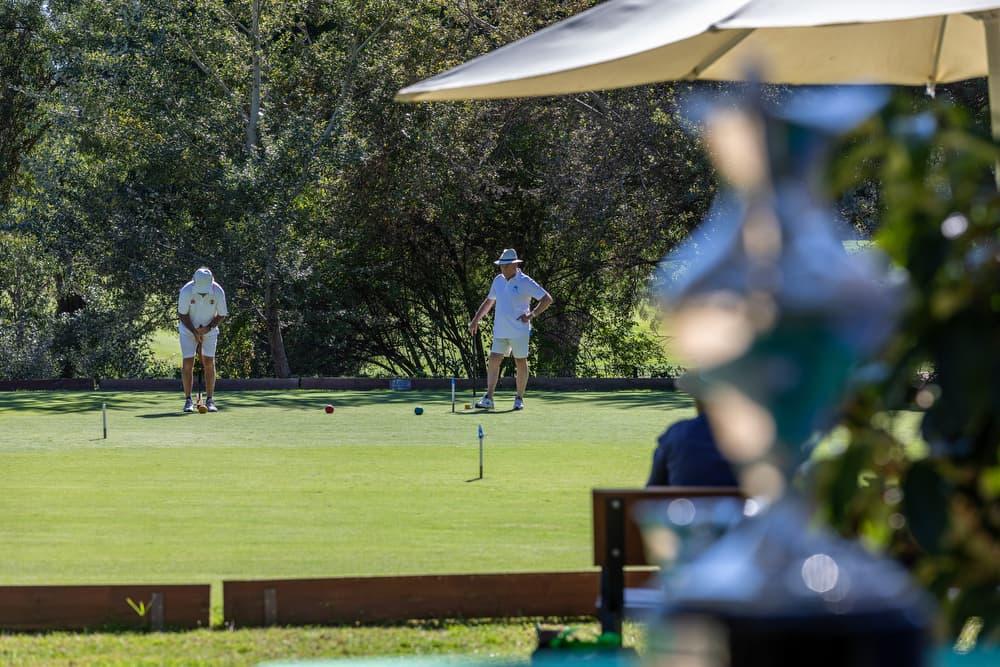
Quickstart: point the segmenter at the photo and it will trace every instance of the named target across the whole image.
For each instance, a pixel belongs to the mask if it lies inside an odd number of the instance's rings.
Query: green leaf
[[[141,600],[137,605],[132,599],[127,597],[126,600],[127,604],[132,608],[135,613],[141,617],[145,616],[147,609],[146,604]]]
[[[961,590],[951,606],[948,617],[949,634],[953,637],[957,637],[970,618],[979,617],[981,624],[977,633],[979,645],[997,641],[1000,630],[1000,604],[998,604],[995,586],[985,585]]]
[[[994,466],[983,471],[980,480],[980,492],[986,500],[990,501],[996,499],[1000,494],[1000,466]]]

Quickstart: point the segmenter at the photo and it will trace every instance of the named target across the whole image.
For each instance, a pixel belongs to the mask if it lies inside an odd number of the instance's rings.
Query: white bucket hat
[[[194,273],[193,280],[196,292],[201,293],[207,293],[211,290],[214,279],[212,272],[207,268],[204,267],[200,268]]]
[[[511,248],[504,249],[499,259],[494,262],[495,265],[518,264],[523,263],[523,260],[518,259],[516,250]]]

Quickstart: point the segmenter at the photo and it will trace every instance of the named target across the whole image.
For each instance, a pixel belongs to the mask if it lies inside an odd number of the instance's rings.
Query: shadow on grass
[[[16,630],[0,629],[0,638],[21,636],[26,637],[68,636],[81,637],[100,635],[133,636],[145,636],[154,637],[167,634],[184,634],[204,630],[221,630],[225,628],[209,626],[194,628],[167,625],[161,630],[155,631],[145,628],[115,624],[105,624],[103,625],[89,626],[84,629],[65,628],[61,629],[20,629]]]
[[[276,391],[220,392],[216,397],[221,409],[278,407],[284,409],[311,411],[332,403],[336,408],[355,408],[382,405],[422,405],[427,410],[435,411],[439,405],[450,414],[450,391],[355,391],[299,390],[294,391]],[[684,409],[693,407],[693,400],[685,393],[650,390],[636,390],[601,392],[557,392],[541,391],[529,392],[529,406],[544,409],[546,405],[575,403],[620,408]],[[507,414],[514,410],[477,411],[471,410],[457,410],[454,414],[464,416],[490,414]],[[470,393],[464,392],[456,397],[459,403],[474,403]]]
[[[585,391],[575,392],[538,392],[537,396],[550,403],[557,403],[574,402],[626,408],[661,408],[674,409],[693,408],[694,402],[690,395],[676,391],[652,390],[622,390],[620,391],[594,392]]]
[[[339,407],[358,407],[423,403],[442,403],[450,406],[450,391],[411,391],[405,392],[375,391],[296,390],[292,391],[260,391],[220,392],[217,399],[223,408],[276,408],[310,411],[329,403]],[[103,403],[112,411],[151,411],[137,416],[146,419],[185,416],[179,411],[164,412],[165,404],[179,399],[179,393],[167,392],[81,392],[59,391],[0,392],[0,411],[35,411],[51,413],[79,413],[100,410]],[[555,392],[538,390],[527,395],[531,407],[571,403],[620,408],[645,408],[680,409],[693,407],[692,399],[686,394],[672,391],[644,390]],[[484,412],[460,410],[456,415],[506,414],[512,410]],[[456,397],[462,404],[475,402],[470,392],[462,392]]]
[[[102,404],[106,404],[109,410],[120,409],[130,409],[138,407],[151,407],[159,404],[163,396],[152,393],[137,393],[133,394],[88,392],[54,391],[16,391],[14,392],[0,392],[0,410],[53,412],[58,413],[78,413],[101,410]]]

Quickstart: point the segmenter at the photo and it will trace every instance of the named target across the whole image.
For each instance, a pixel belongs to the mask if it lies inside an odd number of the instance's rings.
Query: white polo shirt
[[[224,290],[218,283],[213,282],[210,292],[203,295],[196,293],[194,282],[190,281],[182,287],[179,294],[178,313],[182,315],[188,314],[194,326],[199,327],[207,326],[216,316],[228,316],[228,312]]]
[[[532,299],[540,300],[547,292],[519,269],[509,282],[501,273],[496,276],[489,291],[488,298],[495,300],[494,337],[515,339],[530,335],[531,327],[530,322],[521,322],[518,317],[530,312]]]

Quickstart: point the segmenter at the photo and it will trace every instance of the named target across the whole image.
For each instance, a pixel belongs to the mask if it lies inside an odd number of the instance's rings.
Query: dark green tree
[[[539,325],[535,355],[535,371],[548,374],[619,373],[661,359],[654,339],[635,324],[651,266],[700,219],[711,195],[712,179],[696,145],[677,125],[674,87],[662,86],[561,99],[409,107],[391,101],[396,89],[585,7],[593,2],[329,2],[53,0],[47,4],[50,45],[61,85],[45,106],[49,128],[25,159],[24,178],[6,215],[7,223],[34,234],[56,260],[57,317],[75,323],[79,311],[109,312],[126,338],[139,341],[158,329],[174,326],[175,292],[199,264],[210,265],[229,292],[232,317],[225,330],[219,366],[229,375],[341,373],[481,374],[485,355],[481,340],[469,340],[466,323],[485,294],[499,249],[514,245],[529,259],[528,270],[555,294],[558,301]],[[57,338],[67,360],[82,359],[83,332]],[[63,374],[84,372],[68,361]]]
[[[43,11],[44,2],[40,0],[17,0],[0,3],[0,211],[8,204],[12,189],[20,171],[22,161],[42,137],[48,127],[44,101],[55,85],[55,75],[50,54],[50,35]]]

